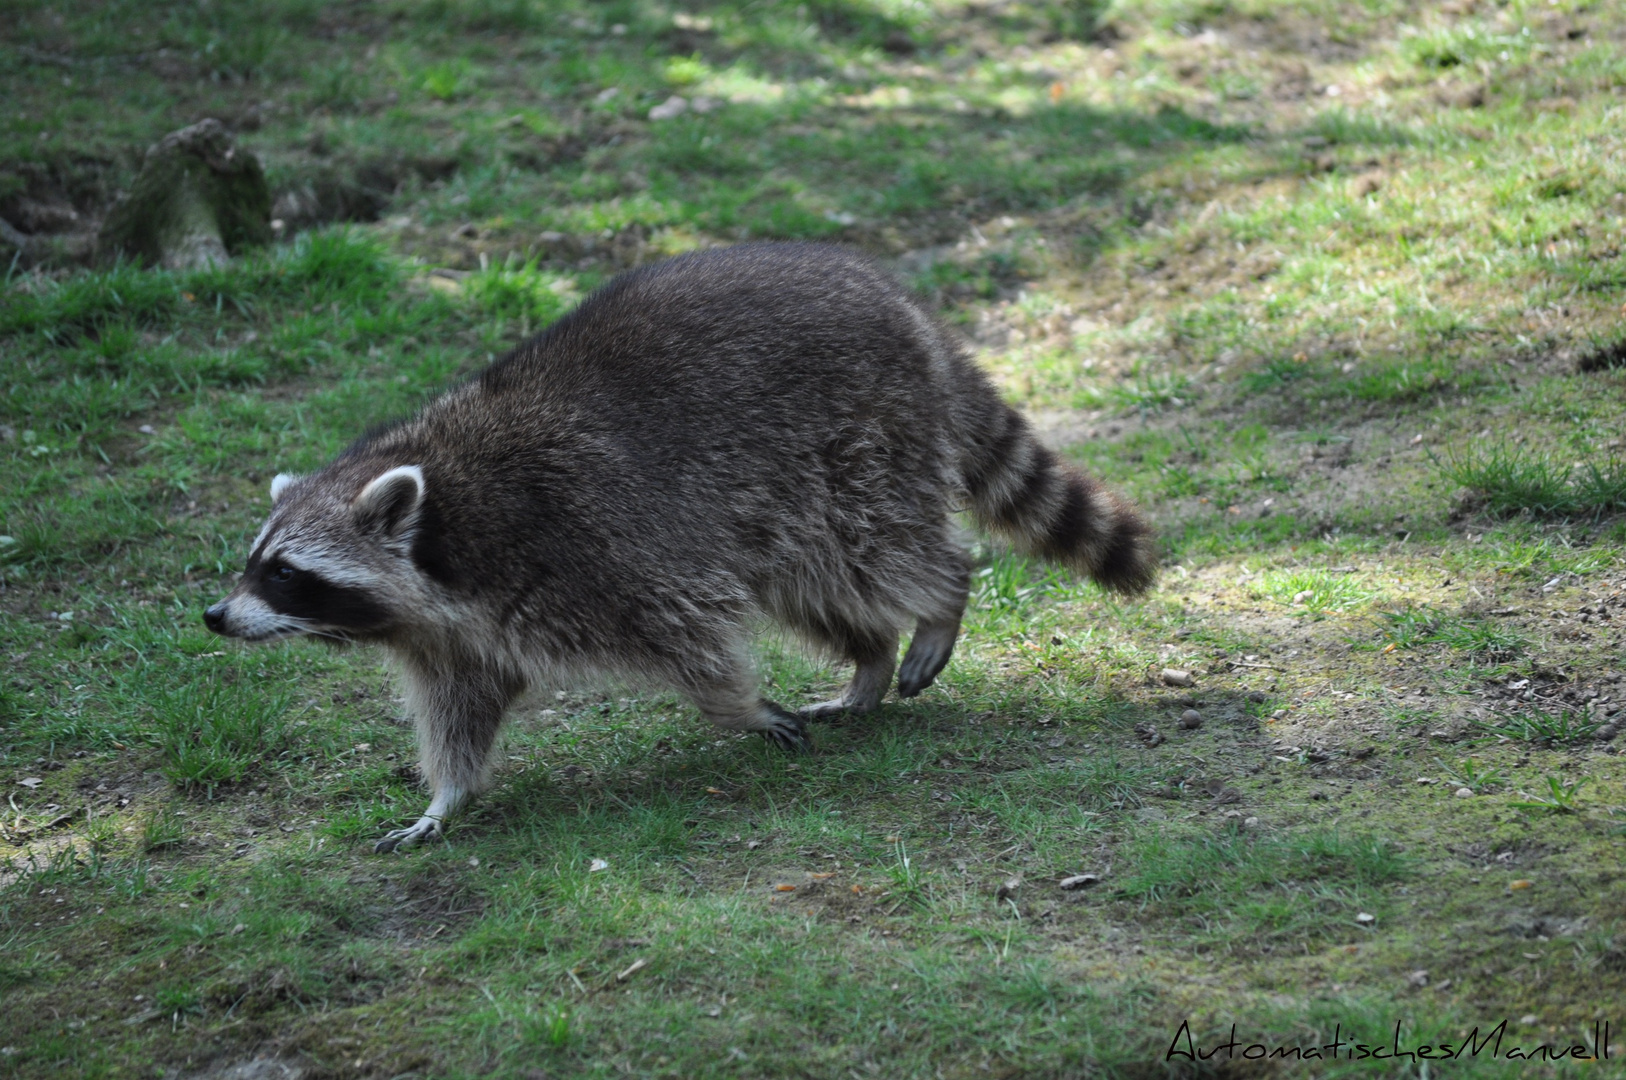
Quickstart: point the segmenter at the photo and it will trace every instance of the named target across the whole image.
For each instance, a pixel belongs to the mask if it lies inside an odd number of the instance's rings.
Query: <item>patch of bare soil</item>
[[[379,920],[370,928],[371,936],[392,938],[403,943],[421,943],[457,929],[478,919],[485,910],[487,902],[484,896],[472,890],[454,874],[425,872],[403,878],[382,874],[374,878],[364,875],[350,880],[359,888],[376,889],[387,903],[375,910]]]

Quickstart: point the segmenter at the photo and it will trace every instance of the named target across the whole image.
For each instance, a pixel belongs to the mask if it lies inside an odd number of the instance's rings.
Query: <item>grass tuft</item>
[[[1436,461],[1444,477],[1463,488],[1489,512],[1500,517],[1525,512],[1545,516],[1568,516],[1591,513],[1595,514],[1626,509],[1626,459],[1612,457],[1602,461],[1590,461],[1579,465],[1559,463],[1550,455],[1503,442],[1481,450],[1470,450]]]
[[[1579,812],[1577,801],[1579,790],[1589,782],[1584,778],[1567,784],[1558,776],[1548,775],[1543,778],[1547,789],[1534,795],[1520,791],[1522,799],[1512,801],[1509,805],[1521,809],[1538,809],[1561,814],[1571,814]]]
[[[1501,739],[1547,746],[1572,744],[1590,739],[1601,725],[1580,711],[1564,709],[1554,712],[1530,709],[1493,721],[1474,721],[1475,726],[1488,735]]]
[[[150,737],[162,754],[164,776],[183,790],[200,790],[211,796],[219,785],[242,782],[257,765],[278,755],[288,734],[291,691],[258,686],[249,688],[229,687],[200,675],[169,689],[157,689],[152,700],[153,726]]]

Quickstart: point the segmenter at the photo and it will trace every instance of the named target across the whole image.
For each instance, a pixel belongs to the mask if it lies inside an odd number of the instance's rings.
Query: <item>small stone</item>
[[[1164,737],[1151,724],[1142,722],[1135,725],[1133,730],[1147,748],[1156,747],[1165,741]]]
[[[1245,818],[1243,823],[1246,828],[1255,828],[1259,826],[1261,820],[1256,816],[1250,816]]]
[[[1356,915],[1355,920],[1358,924],[1365,925],[1373,924],[1376,920],[1376,916],[1365,912],[1361,912]]]
[[[1459,798],[1473,798],[1474,792],[1469,788],[1465,786],[1456,789],[1454,793],[1454,797]]]
[[[1190,687],[1196,684],[1191,672],[1180,669],[1168,668],[1162,670],[1160,674],[1161,681],[1167,686]]]
[[[1020,876],[1013,876],[1003,881],[996,890],[996,900],[1005,901],[1013,898],[1016,892],[1024,882]]]
[[[1257,690],[1252,690],[1247,693],[1246,698],[1249,702],[1256,704],[1264,703],[1267,699],[1267,695],[1263,691]]]
[[[1618,734],[1619,728],[1616,723],[1611,722],[1600,726],[1594,733],[1594,738],[1600,742],[1608,742],[1613,740]]]
[[[590,861],[589,872],[600,872],[608,869],[609,864],[606,860],[595,858]]]
[[[1310,591],[1301,591],[1295,594],[1292,601],[1293,605],[1302,605],[1307,603],[1315,595]]]
[[[1272,719],[1279,720],[1285,718],[1287,715],[1287,709],[1278,709],[1272,712]]]
[[[648,114],[648,118],[653,121],[662,121],[680,116],[689,110],[689,102],[681,96],[673,95],[663,102],[651,108]]]
[[[1067,877],[1059,881],[1059,887],[1064,890],[1070,891],[1086,889],[1100,883],[1098,875],[1086,873]]]
[[[1187,709],[1180,715],[1181,725],[1184,729],[1191,730],[1201,728],[1203,724],[1203,720],[1201,714],[1194,709]]]
[[[1429,981],[1428,971],[1424,970],[1417,970],[1410,973],[1407,977],[1407,981],[1409,985],[1419,988],[1426,987]]]

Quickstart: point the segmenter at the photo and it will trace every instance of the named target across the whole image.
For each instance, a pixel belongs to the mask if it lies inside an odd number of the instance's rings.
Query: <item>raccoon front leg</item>
[[[390,832],[375,844],[375,853],[389,852],[444,835],[444,821],[459,811],[484,784],[487,761],[505,710],[519,688],[513,682],[491,672],[432,670],[407,667],[407,702],[415,717],[420,750],[420,769],[432,792],[430,806],[414,825]]]
[[[800,752],[811,750],[811,741],[803,718],[762,697],[758,691],[755,679],[745,671],[729,677],[688,687],[686,693],[707,720],[726,730],[757,732],[783,749]]]
[[[824,719],[841,715],[855,715],[869,712],[878,707],[890,685],[897,661],[898,635],[894,632],[877,633],[867,640],[850,642],[845,650],[854,667],[852,678],[841,694],[833,699],[803,707],[797,711],[804,719]]]

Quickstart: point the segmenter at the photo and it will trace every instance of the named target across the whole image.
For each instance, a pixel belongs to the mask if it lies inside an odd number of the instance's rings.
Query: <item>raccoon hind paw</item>
[[[442,838],[444,834],[441,821],[437,818],[426,816],[408,828],[393,830],[375,843],[373,850],[375,854],[382,854],[400,850],[407,850],[425,840]]]
[[[812,752],[812,743],[806,722],[802,716],[786,710],[771,702],[763,701],[762,708],[768,719],[768,724],[758,730],[762,736],[783,750],[800,753]]]

